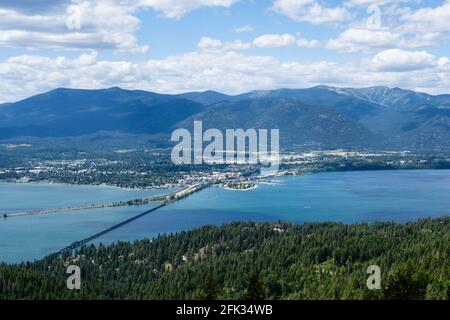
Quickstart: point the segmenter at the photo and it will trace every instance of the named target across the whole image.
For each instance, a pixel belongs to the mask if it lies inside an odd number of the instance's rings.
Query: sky
[[[117,86],[127,89],[139,89],[163,93],[213,90],[233,94],[256,90],[309,87],[321,84],[340,87],[360,87],[379,86],[400,87],[435,94],[450,93],[450,0],[347,0],[341,1],[289,0],[43,0],[0,0],[0,103],[15,101],[60,87],[93,89]]]

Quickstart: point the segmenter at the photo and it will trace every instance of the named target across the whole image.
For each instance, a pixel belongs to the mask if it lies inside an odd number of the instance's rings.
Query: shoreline
[[[0,184],[6,184],[29,185],[55,185],[75,187],[105,187],[126,190],[136,190],[140,191],[151,190],[158,190],[169,189],[182,188],[187,187],[181,184],[175,184],[171,186],[166,186],[162,185],[160,186],[138,187],[123,187],[115,185],[102,183],[100,184],[81,184],[62,182],[55,182],[46,180],[38,181],[26,181],[28,182],[14,181],[0,180]]]
[[[179,183],[168,186],[163,185],[144,187],[123,187],[115,185],[102,183],[100,184],[75,184],[64,182],[55,182],[46,180],[38,181],[30,181],[26,182],[14,181],[0,180],[0,184],[4,184],[43,185],[57,185],[75,187],[105,187],[126,190],[136,190],[140,191],[151,190],[155,190],[174,189],[179,188],[180,190],[188,187],[188,185]],[[352,172],[363,172],[386,171],[433,171],[450,170],[450,168],[385,168],[381,169],[373,169],[351,170],[331,170],[300,172],[282,172],[281,174],[270,177],[270,179],[294,177],[317,174],[335,173]],[[277,183],[258,181],[257,184],[264,184],[277,186]],[[227,188],[230,190],[240,191],[240,189]],[[248,188],[241,191],[251,190],[255,188]],[[253,181],[251,178],[249,181]],[[224,186],[223,189],[227,189]]]
[[[180,183],[169,184],[170,186],[165,185],[161,185],[142,187],[124,187],[116,185],[103,183],[82,184],[62,182],[57,182],[45,180],[37,181],[28,181],[24,182],[18,181],[14,181],[0,180],[0,183],[7,184],[22,184],[26,185],[30,184],[34,184],[63,185],[68,186],[91,187],[107,187],[120,189],[127,190],[152,190],[173,189],[178,188],[182,189],[188,186]],[[267,178],[275,178],[294,177],[315,174],[333,173],[342,172],[361,172],[384,171],[412,171],[441,170],[450,170],[450,168],[434,168],[382,168],[368,169],[338,170],[327,170],[309,171],[301,172],[287,171],[283,171],[275,175]],[[237,190],[236,188],[231,190]]]
[[[129,206],[140,206],[147,205],[151,203],[160,202],[167,204],[188,196],[192,193],[199,191],[202,189],[201,185],[193,185],[173,191],[172,192],[145,198],[138,198],[121,201],[116,201],[108,203],[94,204],[89,205],[58,208],[51,208],[18,212],[10,213],[0,213],[2,219],[21,217],[38,215],[57,214],[66,212],[81,211],[97,209],[112,208]]]
[[[448,215],[444,214],[443,215],[418,217],[410,220],[402,221],[384,220],[382,219],[374,221],[341,222],[333,220],[311,221],[295,222],[285,219],[276,221],[260,220],[250,220],[249,223],[265,223],[269,225],[274,226],[280,223],[283,224],[299,225],[318,224],[330,224],[352,226],[360,225],[366,223],[370,225],[381,223],[386,224],[403,225],[405,226],[409,224],[418,223],[422,221],[435,221],[439,220],[444,221],[450,221],[450,211]],[[153,240],[162,237],[167,237],[180,234],[186,232],[198,230],[203,226],[199,226],[178,231],[158,233],[154,235],[132,240],[115,240],[111,242],[100,242],[93,244],[97,249],[100,246],[109,247],[113,246],[119,242],[125,242],[131,244],[138,242],[152,241]],[[53,254],[50,250],[49,252],[38,257],[26,258],[19,260],[0,260],[0,264],[2,263],[12,265],[18,265],[29,262],[35,262]],[[234,220],[229,222],[213,224],[214,229],[223,226],[230,225],[236,222],[246,222],[241,220]]]
[[[226,186],[222,186],[221,188],[226,190],[233,191],[239,191],[243,192],[253,190],[257,188],[258,187],[255,183],[255,185],[249,188],[241,189],[237,189],[230,187]]]

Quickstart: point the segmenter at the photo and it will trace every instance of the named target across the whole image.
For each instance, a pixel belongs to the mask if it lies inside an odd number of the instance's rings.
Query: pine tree
[[[247,286],[245,290],[244,294],[242,298],[244,300],[262,300],[265,298],[265,294],[263,286],[260,281],[258,272],[252,272],[248,278],[247,282]]]

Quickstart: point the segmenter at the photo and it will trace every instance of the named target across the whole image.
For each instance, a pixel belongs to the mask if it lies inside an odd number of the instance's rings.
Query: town
[[[21,183],[36,182],[61,183],[85,185],[107,185],[128,188],[160,188],[187,187],[195,184],[204,183],[218,184],[224,181],[245,182],[251,182],[258,175],[260,167],[254,163],[230,164],[176,165],[172,163],[169,149],[143,150],[133,149],[123,153],[122,149],[111,152],[83,151],[73,151],[61,153],[56,150],[47,150],[38,157],[34,156],[32,147],[19,147],[15,148],[0,146],[0,181]],[[381,151],[333,150],[321,150],[317,151],[285,151],[280,154],[280,166],[277,175],[299,175],[319,172],[361,170],[419,169],[445,169],[450,168],[450,153],[441,152]]]

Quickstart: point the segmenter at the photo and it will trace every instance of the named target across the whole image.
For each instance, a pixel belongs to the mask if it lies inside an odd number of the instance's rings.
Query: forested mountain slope
[[[335,223],[310,223],[298,225],[287,223],[272,224],[264,223],[233,223],[218,227],[206,226],[199,229],[132,243],[120,243],[107,247],[86,246],[73,256],[51,256],[36,262],[13,266],[0,265],[0,299],[28,298],[33,299],[103,298],[162,299],[380,299],[450,299],[450,217],[432,220],[428,219],[404,224],[382,223],[348,225]],[[82,272],[82,289],[78,292],[66,290],[66,267],[71,264],[80,265]],[[375,264],[381,268],[382,290],[367,290],[367,267]]]

